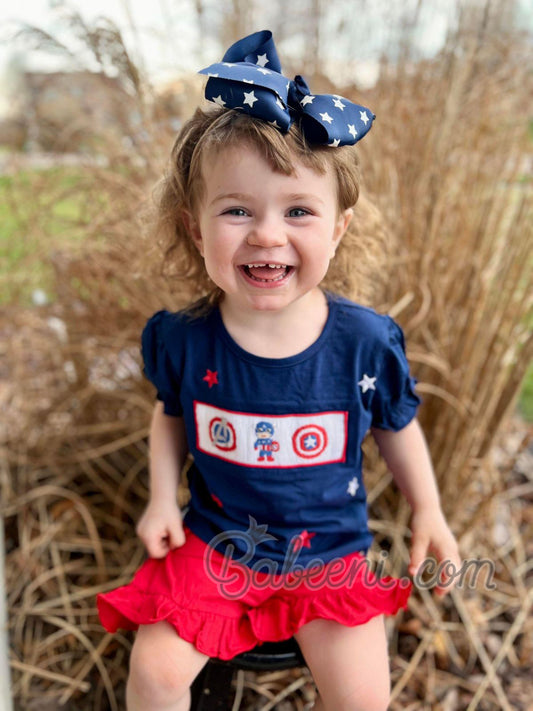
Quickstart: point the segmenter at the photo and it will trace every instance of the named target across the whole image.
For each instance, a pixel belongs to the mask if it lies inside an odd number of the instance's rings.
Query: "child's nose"
[[[282,220],[279,220],[272,216],[266,216],[263,218],[255,220],[248,234],[247,239],[248,244],[256,246],[267,247],[274,247],[283,246],[287,243],[287,239],[285,230],[285,226]]]

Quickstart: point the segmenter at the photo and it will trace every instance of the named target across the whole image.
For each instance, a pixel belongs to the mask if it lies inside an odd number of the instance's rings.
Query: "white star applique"
[[[213,102],[217,104],[218,106],[223,107],[224,107],[226,103],[222,98],[220,94],[218,97],[214,97],[210,100]]]
[[[338,147],[340,144],[340,139],[333,139],[332,143],[329,143],[328,146],[331,147]]]
[[[357,491],[359,487],[359,483],[356,477],[355,477],[348,483],[347,493],[351,495],[352,497],[355,496]]]
[[[303,99],[300,102],[301,106],[304,106],[313,102],[315,96],[309,95],[305,95]]]
[[[285,110],[285,106],[282,101],[281,101],[279,97],[277,97],[275,102],[278,107],[283,110]]]
[[[269,62],[268,58],[266,53],[262,55],[258,55],[257,58],[256,64],[261,67],[265,67]]]
[[[361,120],[365,123],[365,127],[366,125],[370,119],[369,118],[365,111],[360,111],[360,116]]]
[[[320,113],[321,118],[323,121],[328,123],[331,124],[333,120],[326,111],[325,113]]]
[[[254,82],[255,81],[248,79],[244,79],[244,78],[242,79],[243,83],[252,84],[253,86]]]
[[[376,377],[371,377],[364,373],[362,380],[357,383],[361,388],[363,393],[365,393],[369,390],[376,390],[375,383],[377,379]]]
[[[228,67],[233,67],[234,65],[234,63],[224,62],[222,62],[222,65]]]
[[[220,75],[217,73],[208,73],[208,77],[212,78],[216,78]]]
[[[267,75],[271,73],[271,71],[267,69],[260,67],[256,67],[258,71],[265,75]]]
[[[253,108],[254,103],[259,100],[255,97],[254,91],[253,90],[250,92],[243,92],[244,94],[244,99],[243,103],[244,105],[248,105]]]
[[[276,120],[272,121],[274,122],[268,122],[270,125],[278,129],[282,128],[278,125],[278,124]]]
[[[339,108],[340,110],[344,110],[345,106],[339,98],[336,98],[332,100],[336,108]]]
[[[348,129],[349,133],[353,136],[354,139],[357,135],[357,130],[355,129],[355,125],[351,124],[348,124]]]

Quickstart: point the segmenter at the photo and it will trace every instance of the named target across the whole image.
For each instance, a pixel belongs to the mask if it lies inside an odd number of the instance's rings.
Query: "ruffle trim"
[[[361,625],[380,614],[393,615],[406,608],[412,585],[394,581],[388,590],[379,586],[347,588],[341,590],[323,589],[309,595],[293,596],[289,599],[279,595],[271,598],[258,607],[249,609],[232,617],[213,612],[191,609],[181,606],[165,595],[147,592],[130,585],[98,596],[97,603],[101,622],[108,632],[115,632],[118,628],[134,630],[139,626],[164,621],[172,625],[181,638],[191,643],[201,652],[211,657],[227,660],[264,642],[282,641],[291,637],[305,624],[317,618],[330,619],[347,626]]]
[[[175,628],[178,635],[195,646],[197,650],[208,656],[227,660],[256,646],[258,641],[251,629],[250,620],[245,617],[227,617],[217,613],[191,609],[183,607],[161,594],[151,594],[137,589],[127,585],[127,594],[122,594],[122,589],[99,595],[96,601],[101,622],[106,630],[113,633],[120,629],[136,630],[139,625],[147,625],[162,621],[166,621]]]
[[[260,642],[277,641],[290,638],[306,623],[319,618],[332,620],[347,626],[355,626],[364,624],[374,617],[382,614],[394,615],[401,609],[406,609],[412,586],[411,582],[405,587],[398,581],[391,582],[391,589],[373,587],[368,588],[361,586],[339,590],[326,588],[311,596],[302,595],[289,601],[281,597],[272,598],[259,607],[250,611],[253,630]]]

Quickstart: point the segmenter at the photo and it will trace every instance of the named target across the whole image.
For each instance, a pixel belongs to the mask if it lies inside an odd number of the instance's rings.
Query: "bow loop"
[[[262,67],[268,67],[268,69],[281,74],[281,65],[273,39],[271,31],[263,30],[252,34],[240,40],[232,45],[226,52],[222,61],[230,63],[245,62]]]
[[[236,42],[226,51],[222,62],[213,64],[198,73],[209,75],[205,90],[206,98],[222,107],[238,110],[268,122],[283,132],[288,131],[293,121],[297,120],[306,139],[311,143],[327,144],[333,147],[354,144],[370,130],[374,116],[370,110],[338,95],[313,95],[303,77],[298,75],[291,81],[281,73],[281,67],[271,32],[266,30],[248,36]]]

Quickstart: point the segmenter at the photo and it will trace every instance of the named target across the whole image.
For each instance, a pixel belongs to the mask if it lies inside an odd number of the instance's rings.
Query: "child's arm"
[[[412,542],[409,571],[414,576],[430,550],[434,552],[439,562],[450,561],[458,572],[461,562],[457,543],[445,520],[440,504],[439,496],[429,453],[423,433],[416,418],[404,428],[397,432],[373,428],[372,434],[398,486],[410,505],[413,513],[411,522]],[[436,592],[443,595],[452,585],[452,581],[448,580],[449,585],[437,586]]]
[[[150,455],[150,497],[148,505],[137,526],[137,533],[145,545],[150,556],[156,558],[162,558],[171,550],[182,545],[185,541],[180,510],[177,501],[177,492],[180,473],[188,451],[185,428],[183,418],[164,415],[163,402],[158,402],[155,407],[151,424],[149,443]]]

